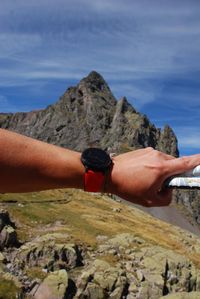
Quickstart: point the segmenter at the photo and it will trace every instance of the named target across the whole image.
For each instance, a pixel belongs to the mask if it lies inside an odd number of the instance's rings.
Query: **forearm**
[[[76,188],[83,188],[83,180],[84,168],[80,160],[80,153],[72,151],[27,137],[6,130],[0,129],[0,192],[27,192],[58,188],[65,188],[69,187]]]

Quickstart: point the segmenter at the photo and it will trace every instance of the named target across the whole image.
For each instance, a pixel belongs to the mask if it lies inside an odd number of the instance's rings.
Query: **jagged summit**
[[[135,110],[125,97],[117,101],[103,77],[95,71],[92,71],[75,86],[68,88],[55,104],[49,106],[43,110],[26,113],[6,114],[0,114],[0,127],[10,129],[44,141],[81,151],[85,148],[92,145],[98,146],[116,152],[123,152],[128,150],[150,146],[161,150],[173,155],[178,155],[177,145],[177,141],[173,131],[166,130],[162,131],[153,125],[146,116],[142,115]]]
[[[100,74],[95,71],[91,71],[89,75],[82,79],[77,85],[78,86],[69,87],[64,94],[58,101],[58,105],[61,105],[63,110],[64,108],[70,104],[75,103],[72,105],[80,105],[78,104],[84,105],[85,110],[91,109],[90,108],[90,106],[94,104],[99,106],[99,108],[106,105],[111,106],[115,106],[117,101],[111,91],[108,85],[104,79]],[[98,104],[96,103],[94,102],[98,102]]]
[[[80,81],[80,83],[83,82],[87,84],[87,83],[92,84],[96,87],[100,89],[101,89],[102,86],[107,85],[106,81],[104,79],[99,73],[95,71],[91,71],[88,75],[89,76],[87,76]]]
[[[111,92],[109,87],[107,83],[103,77],[97,72],[95,71],[93,71],[89,73],[88,76],[84,77],[81,81],[80,80],[79,87],[87,87],[90,91],[94,92],[101,91],[105,90]]]

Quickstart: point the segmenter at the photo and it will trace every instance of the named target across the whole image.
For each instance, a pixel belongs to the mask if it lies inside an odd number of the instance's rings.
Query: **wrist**
[[[117,193],[117,189],[116,174],[117,165],[115,164],[117,164],[115,158],[112,158],[112,165],[110,169],[107,173],[106,175],[105,182],[104,192],[107,193],[115,194]]]
[[[84,190],[90,192],[105,192],[106,183],[108,174],[109,173],[112,166],[112,160],[107,152],[99,148],[88,148],[83,151],[83,152],[81,156],[81,161],[85,169],[85,173],[83,178],[84,180]]]

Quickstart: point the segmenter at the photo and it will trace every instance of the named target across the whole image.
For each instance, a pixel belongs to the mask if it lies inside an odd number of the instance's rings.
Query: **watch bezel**
[[[108,170],[112,164],[112,160],[107,152],[99,148],[88,148],[83,151],[81,156],[81,160],[87,171],[88,170],[90,169],[94,171],[99,171],[106,172],[106,170]]]

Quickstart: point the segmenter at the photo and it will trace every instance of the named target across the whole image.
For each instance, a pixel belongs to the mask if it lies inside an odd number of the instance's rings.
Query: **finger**
[[[170,176],[182,173],[188,171],[192,169],[198,165],[200,165],[200,154],[195,155],[189,156],[177,158],[166,161],[166,165],[165,163],[166,169],[166,173],[169,177]]]

